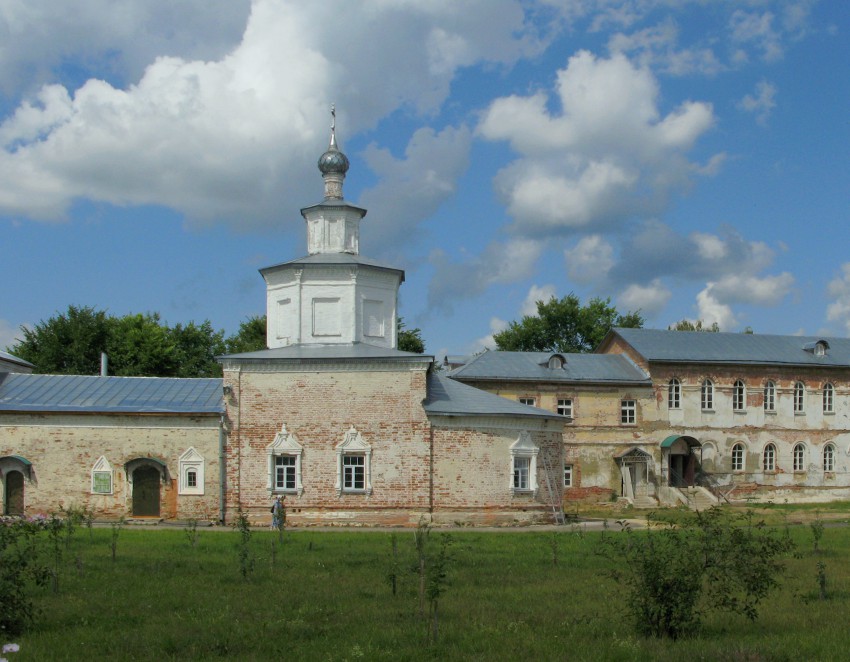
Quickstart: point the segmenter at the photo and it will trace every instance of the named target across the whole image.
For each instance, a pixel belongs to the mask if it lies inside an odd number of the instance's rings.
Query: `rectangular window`
[[[274,488],[277,490],[296,490],[296,457],[293,455],[280,455],[275,457],[275,483]]]
[[[564,464],[564,480],[563,484],[566,489],[573,486],[573,464]]]
[[[193,469],[189,469],[186,475],[187,487],[192,488],[197,488],[197,472]]]
[[[112,494],[112,472],[96,471],[92,473],[92,492],[96,494]]]
[[[621,424],[628,425],[636,424],[636,400],[621,400]]]
[[[520,404],[531,406],[536,406],[536,402],[535,398],[531,397],[522,397],[518,398]]]
[[[530,463],[530,458],[518,456],[514,458],[514,489],[519,490],[529,490]]]
[[[557,399],[557,411],[558,415],[559,415],[571,418],[573,417],[573,403],[572,399]]]
[[[342,459],[343,463],[343,490],[357,491],[365,489],[365,457],[362,455],[344,455]]]

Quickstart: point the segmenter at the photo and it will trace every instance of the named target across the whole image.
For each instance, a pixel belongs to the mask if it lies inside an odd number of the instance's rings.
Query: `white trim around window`
[[[268,466],[267,477],[267,490],[273,494],[295,494],[299,495],[303,494],[302,471],[302,460],[303,448],[294,435],[288,431],[285,422],[272,442],[266,449]]]
[[[511,460],[510,472],[511,478],[509,487],[514,494],[533,493],[537,491],[537,457],[540,449],[533,442],[529,432],[523,431],[510,448]]]
[[[101,456],[96,462],[92,468],[91,473],[91,494],[113,494],[113,471],[112,467],[105,456]]]
[[[342,442],[336,447],[337,459],[337,473],[335,487],[338,493],[372,494],[371,470],[372,448],[363,439],[359,431],[352,425],[346,433]]]
[[[193,447],[191,447],[182,454],[178,460],[178,468],[179,472],[178,483],[178,495],[204,495],[205,473],[205,462],[204,457]]]

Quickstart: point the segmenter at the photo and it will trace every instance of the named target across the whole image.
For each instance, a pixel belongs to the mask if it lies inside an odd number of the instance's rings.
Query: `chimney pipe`
[[[102,351],[101,356],[101,363],[100,376],[104,377],[108,375],[108,358],[106,353]]]

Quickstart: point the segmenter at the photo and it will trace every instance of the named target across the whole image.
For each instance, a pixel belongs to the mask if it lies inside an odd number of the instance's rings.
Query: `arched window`
[[[805,412],[805,385],[800,380],[794,383],[794,414],[800,414]]]
[[[824,446],[823,453],[823,468],[824,472],[834,472],[834,464],[835,448],[833,444],[829,443]]]
[[[805,446],[801,441],[793,446],[793,472],[801,472],[805,471]]]
[[[744,459],[745,449],[743,443],[736,443],[732,448],[731,458],[732,462],[732,471],[739,472],[744,471]]]
[[[776,469],[776,448],[773,443],[769,443],[764,447],[763,454],[763,470],[766,472],[774,472]]]
[[[830,382],[823,385],[823,413],[834,413],[834,387]]]
[[[773,381],[768,380],[765,384],[764,391],[764,410],[767,412],[771,412],[775,411],[776,387]]]
[[[710,379],[707,379],[703,381],[701,388],[701,408],[704,410],[712,410],[713,408],[714,385]]]
[[[733,410],[738,411],[745,411],[746,396],[745,387],[743,380],[736,380],[733,387]]]
[[[681,405],[681,384],[679,380],[673,377],[668,384],[668,409],[679,409]]]

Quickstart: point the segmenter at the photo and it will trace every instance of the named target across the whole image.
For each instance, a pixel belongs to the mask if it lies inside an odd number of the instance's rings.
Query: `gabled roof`
[[[111,377],[60,375],[44,375],[9,373],[0,376],[0,412],[57,412],[218,414],[224,411],[221,379],[196,379],[141,377]]]
[[[650,362],[694,362],[722,364],[756,364],[843,367],[850,367],[850,338],[828,338],[812,336],[792,336],[734,333],[679,331],[617,328],[612,330],[600,347],[605,348],[613,335],[618,335],[640,355]],[[820,356],[813,350],[819,342],[825,342],[826,353]]]
[[[309,266],[342,265],[363,266],[393,272],[400,274],[401,281],[404,282],[404,271],[399,269],[382,264],[375,260],[360,255],[356,255],[348,253],[318,253],[289,261],[262,268],[259,270],[261,274],[288,266]]]
[[[546,410],[530,406],[463,384],[445,376],[433,372],[428,375],[427,387],[428,395],[422,406],[428,414],[441,415],[502,416],[515,416],[542,419],[558,419],[564,421],[563,417]]]
[[[565,362],[562,368],[548,368],[549,360],[554,354],[550,352],[525,352],[485,351],[450,373],[452,378],[464,381],[490,380],[577,383],[651,384],[649,377],[627,357],[622,355],[580,354],[557,354],[564,358]]]

